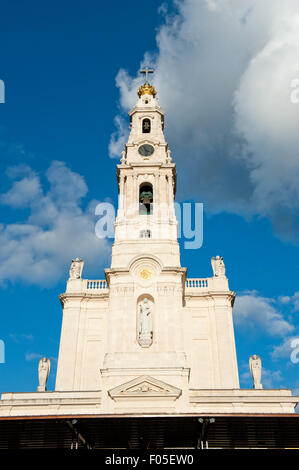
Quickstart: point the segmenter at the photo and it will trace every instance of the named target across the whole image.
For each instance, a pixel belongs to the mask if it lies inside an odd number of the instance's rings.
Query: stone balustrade
[[[185,293],[194,294],[202,292],[213,291],[225,291],[229,290],[227,278],[223,277],[213,277],[209,278],[192,278],[186,279],[185,284]],[[109,294],[109,288],[106,280],[97,280],[79,279],[74,280],[69,280],[67,286],[67,292],[81,292],[95,294]]]
[[[195,294],[203,292],[212,291],[217,292],[225,291],[229,291],[228,281],[226,277],[221,277],[199,278],[192,278],[186,279],[185,284],[185,294]]]
[[[185,286],[187,289],[191,289],[196,288],[194,289],[201,288],[208,288],[209,286],[209,279],[200,279],[196,278],[194,279],[186,279],[186,283]]]
[[[90,280],[84,279],[85,289],[89,291],[90,290],[96,291],[107,290],[105,291],[109,290],[108,284],[107,284],[106,280]]]

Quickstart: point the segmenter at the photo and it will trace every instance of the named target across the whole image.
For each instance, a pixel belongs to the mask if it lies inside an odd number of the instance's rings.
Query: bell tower
[[[168,410],[179,410],[188,409],[188,403],[194,390],[207,389],[234,389],[239,387],[238,372],[233,329],[232,310],[235,294],[230,291],[223,261],[219,256],[212,259],[213,277],[209,278],[186,279],[187,269],[180,266],[180,252],[178,240],[178,224],[175,212],[176,170],[164,134],[164,111],[159,105],[155,88],[149,83],[148,76],[152,71],[145,68],[145,83],[138,88],[136,105],[129,111],[130,121],[130,133],[117,168],[119,203],[114,225],[115,233],[110,267],[105,270],[105,280],[88,280],[81,277],[83,265],[78,266],[79,260],[73,260],[78,269],[71,269],[66,291],[60,298],[63,305],[63,317],[56,386],[56,390],[102,390],[102,406],[107,412],[135,407],[133,397],[148,398],[140,407],[151,408],[153,400],[159,396],[159,404],[154,406],[155,411],[165,405]],[[128,400],[127,405],[122,405],[125,395]],[[166,396],[169,400],[167,406],[163,403]]]
[[[130,119],[130,133],[128,141],[122,154],[121,163],[117,167],[117,173],[119,196],[119,204],[117,216],[115,223],[115,240],[112,252],[112,268],[118,268],[125,267],[137,254],[150,253],[158,257],[165,266],[180,266],[180,260],[179,247],[177,239],[177,221],[175,216],[174,201],[176,186],[176,172],[164,134],[164,112],[158,103],[156,90],[148,81],[148,73],[153,72],[147,68],[142,71],[146,76],[146,82],[139,88],[137,103],[129,113]]]
[[[112,250],[111,268],[104,270],[109,288],[109,319],[107,336],[108,341],[102,374],[104,386],[107,390],[120,383],[120,376],[124,381],[134,379],[139,376],[150,376],[160,380],[170,382],[181,390],[186,388],[189,369],[186,364],[186,355],[184,351],[183,316],[182,308],[186,269],[180,267],[180,254],[177,233],[178,224],[175,216],[174,201],[176,186],[176,172],[164,134],[164,112],[158,103],[156,89],[147,81],[150,70],[145,69],[146,79],[144,85],[139,87],[137,103],[130,112],[130,134],[117,169],[119,196],[119,205],[115,225],[115,238]]]

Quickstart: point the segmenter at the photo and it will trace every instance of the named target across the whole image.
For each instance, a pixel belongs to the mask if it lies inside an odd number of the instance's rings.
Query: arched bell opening
[[[142,215],[151,215],[152,213],[153,199],[153,188],[151,184],[149,183],[144,183],[140,185],[139,192],[139,214]]]
[[[150,119],[146,118],[144,120],[143,118],[142,125],[142,133],[150,133],[151,131],[151,123]]]

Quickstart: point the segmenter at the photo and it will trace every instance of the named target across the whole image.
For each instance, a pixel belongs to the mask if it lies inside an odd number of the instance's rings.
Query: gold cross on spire
[[[145,68],[146,69],[142,69],[139,71],[141,74],[145,74],[145,84],[148,84],[148,74],[150,73],[154,73],[154,70],[153,69],[149,69],[147,65]]]

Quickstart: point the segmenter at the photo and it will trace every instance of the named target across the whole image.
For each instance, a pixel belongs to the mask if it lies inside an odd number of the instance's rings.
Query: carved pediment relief
[[[149,376],[141,376],[130,381],[120,385],[108,391],[109,396],[115,401],[119,400],[123,398],[166,398],[176,400],[182,393],[181,389],[177,388],[162,381],[153,378]]]

